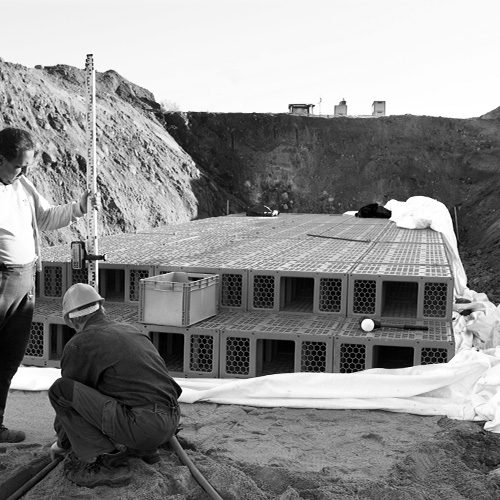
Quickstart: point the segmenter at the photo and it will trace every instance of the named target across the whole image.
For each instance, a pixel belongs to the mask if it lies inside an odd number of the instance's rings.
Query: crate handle
[[[156,282],[154,285],[154,290],[162,292],[171,291],[174,289],[174,283],[172,282]]]

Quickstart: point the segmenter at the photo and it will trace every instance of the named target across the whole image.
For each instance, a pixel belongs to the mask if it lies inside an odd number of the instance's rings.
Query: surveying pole
[[[92,54],[88,54],[86,61],[85,72],[86,94],[87,99],[86,122],[87,162],[86,183],[87,189],[90,193],[87,203],[87,227],[88,231],[87,244],[87,248],[84,242],[74,240],[71,244],[71,268],[75,271],[84,269],[85,265],[87,266],[88,276],[88,282],[98,293],[98,260],[106,260],[106,255],[98,255],[97,207],[94,202],[97,194],[97,183],[96,178],[97,174],[96,151],[95,90],[95,77],[93,59]]]
[[[88,199],[87,212],[87,221],[88,235],[87,239],[88,283],[98,291],[98,260],[88,258],[98,255],[97,209],[92,202],[97,194],[97,189],[96,140],[96,131],[95,108],[96,95],[95,90],[95,73],[94,69],[93,54],[88,54],[86,60],[85,70],[86,92],[86,101],[87,105],[86,116],[87,163],[87,189],[91,194]]]

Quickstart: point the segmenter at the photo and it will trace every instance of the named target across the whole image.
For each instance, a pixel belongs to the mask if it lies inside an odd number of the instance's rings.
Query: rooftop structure
[[[313,114],[315,105],[313,104],[289,104],[288,107],[289,109],[289,113],[293,114],[302,115],[309,115]]]
[[[137,233],[102,237],[99,241],[100,252],[105,253],[108,260],[99,264],[99,292],[106,299],[105,308],[114,319],[133,323],[149,334],[175,376],[216,377],[249,377],[281,372],[352,372],[374,367],[398,367],[445,362],[455,354],[451,327],[453,276],[441,234],[430,229],[416,230],[401,229],[388,219],[366,219],[343,215],[315,214],[282,214],[276,217],[226,216],[170,225]],[[73,333],[64,323],[61,316],[61,298],[70,285],[87,280],[86,271],[72,270],[69,244],[43,249],[43,271],[37,282],[37,300],[31,338],[23,363],[41,366],[58,366],[63,347]],[[213,301],[214,314],[196,323],[156,324],[141,322],[145,283],[166,273],[185,273],[188,279],[197,282],[210,275],[219,277],[206,285],[214,287],[201,301],[188,300],[180,306],[189,318],[189,308],[205,308],[204,300]],[[358,324],[363,317],[381,320],[385,326],[366,333]],[[168,308],[171,301],[165,300],[164,308]]]
[[[341,100],[338,105],[335,105],[334,110],[334,115],[337,116],[346,116],[347,114],[347,105],[345,100]]]
[[[372,115],[375,116],[385,116],[386,112],[386,102],[384,101],[374,101],[372,105]]]

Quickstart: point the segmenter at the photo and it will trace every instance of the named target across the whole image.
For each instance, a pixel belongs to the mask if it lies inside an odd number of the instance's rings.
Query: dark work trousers
[[[180,409],[177,404],[171,407],[154,403],[139,407],[126,407],[111,397],[104,395],[96,390],[73,380],[64,377],[55,381],[49,390],[49,399],[56,413],[55,429],[61,446],[66,448],[70,446],[78,458],[83,461],[90,461],[99,455],[113,451],[116,443],[123,445],[137,451],[152,451],[169,440],[175,434],[180,418]]]
[[[21,266],[13,266],[0,264],[0,424],[2,423],[9,389],[11,381],[23,359],[29,340],[35,302],[34,281],[36,269],[34,263]]]

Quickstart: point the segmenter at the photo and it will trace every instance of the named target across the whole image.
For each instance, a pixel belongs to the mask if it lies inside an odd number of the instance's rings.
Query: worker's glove
[[[61,456],[63,457],[69,453],[70,449],[61,448],[58,443],[57,440],[56,442],[52,444],[50,450],[50,454],[51,460],[53,460]]]

